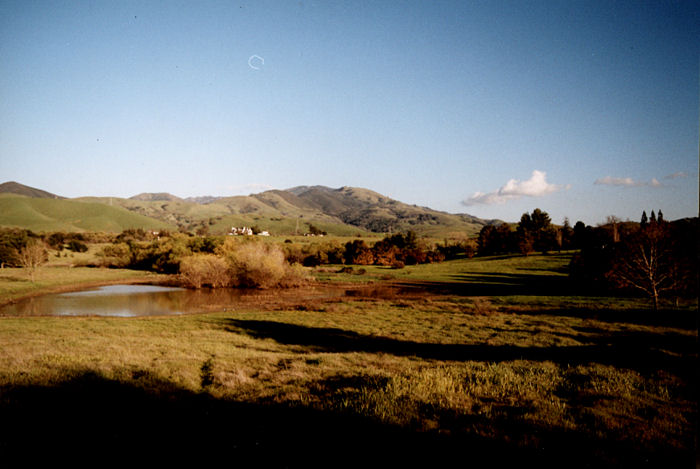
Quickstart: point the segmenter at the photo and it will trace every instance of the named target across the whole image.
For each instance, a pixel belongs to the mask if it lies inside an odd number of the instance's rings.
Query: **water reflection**
[[[112,285],[82,291],[47,295],[31,298],[0,308],[0,315],[7,316],[104,316],[123,317],[169,315],[188,313],[256,308],[275,309],[291,305],[320,303],[347,298],[389,299],[408,294],[404,289],[381,286],[348,288],[325,286],[277,290],[213,289],[192,290],[180,288],[149,285]]]
[[[146,285],[113,285],[77,292],[46,295],[32,298],[7,306],[1,310],[3,315],[14,315],[28,316],[43,315],[74,316],[91,315],[124,317],[169,314],[179,314],[183,312],[181,306],[181,299],[186,290],[177,288]]]

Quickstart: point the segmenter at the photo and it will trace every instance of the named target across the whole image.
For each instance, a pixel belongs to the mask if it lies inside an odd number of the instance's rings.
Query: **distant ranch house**
[[[252,228],[243,226],[245,227],[238,228],[240,227],[232,227],[228,235],[239,236],[251,236],[256,234]],[[261,231],[257,233],[258,236],[270,236],[269,231]]]

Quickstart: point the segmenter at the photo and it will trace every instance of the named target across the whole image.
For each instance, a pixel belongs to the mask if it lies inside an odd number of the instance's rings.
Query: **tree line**
[[[486,225],[480,231],[477,242],[479,256],[485,256],[498,254],[519,253],[527,255],[537,252],[547,253],[553,251],[576,249],[580,242],[581,227],[586,227],[579,221],[573,229],[566,218],[562,227],[557,227],[552,224],[550,216],[545,212],[536,207],[531,214],[527,212],[522,215],[520,221],[514,228],[511,224],[503,223],[499,225]]]

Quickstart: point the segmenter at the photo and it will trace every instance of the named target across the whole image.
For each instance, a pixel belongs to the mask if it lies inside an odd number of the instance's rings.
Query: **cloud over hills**
[[[467,199],[462,202],[466,206],[481,204],[491,205],[492,204],[502,204],[525,196],[530,197],[537,197],[542,196],[559,191],[563,189],[569,189],[569,185],[550,184],[546,179],[546,172],[537,170],[534,170],[530,178],[524,181],[513,179],[508,180],[507,183],[495,191],[486,193],[482,192],[477,192]]]
[[[632,178],[628,177],[621,178],[617,177],[606,176],[602,178],[597,179],[594,183],[596,185],[607,185],[629,187],[658,187],[662,184],[655,178],[653,178],[649,181],[637,181]]]

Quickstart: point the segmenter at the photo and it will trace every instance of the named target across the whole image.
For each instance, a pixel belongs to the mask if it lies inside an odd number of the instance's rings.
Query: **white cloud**
[[[479,204],[502,204],[514,199],[518,199],[524,196],[533,197],[537,197],[549,194],[564,189],[569,189],[569,185],[566,186],[548,183],[546,179],[546,173],[538,170],[534,170],[529,180],[521,181],[512,178],[503,186],[497,190],[489,193],[477,192],[462,203],[468,206]]]
[[[626,186],[637,186],[641,184],[628,177],[626,178],[617,178],[606,176],[606,177],[598,179],[593,184],[600,185],[605,185]]]
[[[676,179],[689,177],[690,176],[686,173],[682,171],[679,171],[672,174],[665,176],[664,179]]]
[[[649,182],[635,180],[629,177],[621,178],[617,177],[605,176],[607,177],[600,178],[595,181],[594,184],[599,185],[607,185],[629,187],[659,187],[663,185],[655,178],[652,178]]]

